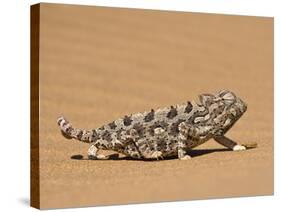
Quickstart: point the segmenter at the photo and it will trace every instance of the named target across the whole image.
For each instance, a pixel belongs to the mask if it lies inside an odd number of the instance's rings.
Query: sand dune
[[[42,208],[56,208],[98,205],[197,199],[257,195],[268,195],[273,193],[273,18],[267,18],[167,12],[61,5],[41,4],[40,45],[40,187]],[[197,100],[197,94],[216,91],[220,89],[228,89],[233,91],[248,103],[248,111],[227,135],[240,143],[257,142],[258,148],[242,152],[231,152],[211,140],[190,153],[194,158],[188,162],[175,159],[151,162],[130,160],[122,157],[118,160],[97,161],[85,160],[88,145],[74,141],[66,140],[60,133],[56,124],[57,117],[64,114],[76,127],[89,129],[98,127],[105,123],[128,114],[184,102],[192,99]]]

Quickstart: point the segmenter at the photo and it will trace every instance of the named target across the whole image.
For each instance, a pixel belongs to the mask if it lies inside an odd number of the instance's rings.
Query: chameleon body
[[[91,145],[88,151],[88,157],[91,159],[104,159],[107,157],[97,153],[100,149],[116,151],[130,157],[140,159],[161,159],[166,157],[175,156],[182,160],[191,158],[186,152],[191,149],[200,145],[212,138],[224,146],[233,150],[245,150],[246,147],[238,144],[230,139],[224,136],[225,134],[243,114],[247,109],[247,105],[231,91],[222,90],[214,94],[203,94],[199,95],[200,104],[193,101],[182,104],[135,114],[125,116],[110,123],[104,125],[96,129],[88,130],[76,129],[63,117],[58,118],[57,122],[63,135],[67,138],[71,139],[73,138],[83,142],[90,143]]]

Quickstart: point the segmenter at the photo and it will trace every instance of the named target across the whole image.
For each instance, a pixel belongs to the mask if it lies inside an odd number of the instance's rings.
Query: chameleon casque
[[[88,151],[88,155],[89,159],[106,159],[107,157],[97,153],[100,149],[116,151],[130,157],[140,159],[161,159],[172,156],[176,156],[180,159],[184,160],[192,158],[186,153],[191,149],[207,141],[212,138],[219,143],[224,146],[235,151],[245,150],[246,146],[240,145],[225,136],[225,134],[243,114],[247,109],[247,105],[231,91],[222,90],[214,94],[203,94],[199,95],[200,104],[193,101],[184,104],[163,108],[146,112],[133,114],[116,120],[99,128],[90,130],[85,130],[73,128],[71,124],[63,117],[58,118],[57,122],[63,135],[69,139],[73,138],[83,142],[90,143],[91,145]]]

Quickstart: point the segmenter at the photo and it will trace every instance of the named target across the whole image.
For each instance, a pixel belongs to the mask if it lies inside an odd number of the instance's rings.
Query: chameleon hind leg
[[[153,136],[149,138],[143,138],[136,141],[136,145],[138,150],[142,157],[142,158],[147,159],[163,159],[163,154],[158,147],[158,139]]]
[[[100,159],[106,159],[108,158],[104,155],[100,154],[98,154],[99,149],[97,148],[95,144],[92,144],[88,150],[88,159],[93,159],[91,160]]]
[[[127,156],[131,157],[135,159],[141,159],[142,157],[142,156],[137,147],[135,143],[133,141],[129,143],[124,147],[124,149],[122,153],[126,155]]]
[[[154,129],[154,135],[151,135],[144,138],[139,139],[136,143],[140,152],[145,159],[155,159],[159,160],[160,159],[164,159],[164,156],[163,149],[165,145],[165,140],[167,140],[167,131],[161,127],[158,127]]]
[[[216,142],[217,142],[222,145],[228,148],[233,150],[234,151],[241,151],[246,150],[246,147],[242,145],[237,144],[237,143],[230,139],[224,136],[218,136],[214,138]]]

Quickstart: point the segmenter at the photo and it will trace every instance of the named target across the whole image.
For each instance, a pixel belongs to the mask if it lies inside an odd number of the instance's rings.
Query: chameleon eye
[[[225,94],[221,97],[225,100],[232,100],[236,99],[236,96],[231,92],[229,92]]]

